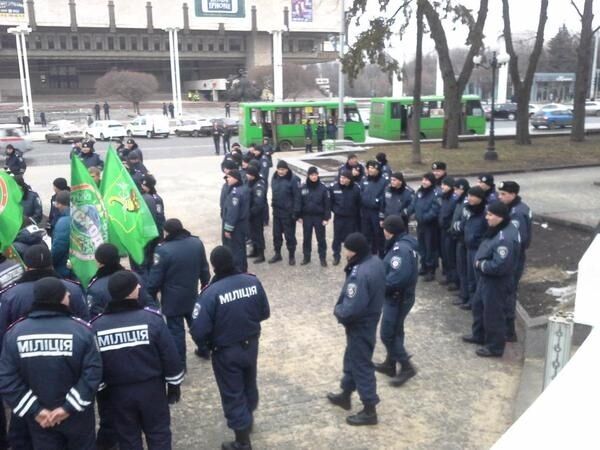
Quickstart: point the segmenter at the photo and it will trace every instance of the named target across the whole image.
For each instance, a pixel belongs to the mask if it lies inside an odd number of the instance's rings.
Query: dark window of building
[[[47,37],[48,41],[48,49],[52,50],[55,49],[55,43],[54,36],[49,36]]]
[[[193,41],[190,39],[189,39],[186,44],[186,47],[188,52],[192,52],[193,50]]]
[[[108,46],[108,50],[114,50],[115,45],[114,44],[114,37],[110,36],[107,39]]]
[[[242,50],[242,40],[237,38],[233,39],[229,39],[229,51],[236,52],[241,52]]]
[[[298,51],[301,52],[305,52],[312,53],[314,50],[314,41],[311,39],[298,39]]]
[[[67,89],[75,89],[79,87],[79,80],[78,73],[76,67],[72,66],[52,66],[49,68],[48,83],[50,88]]]
[[[40,50],[38,49],[42,49],[42,41],[41,36],[37,35],[36,34],[33,38],[34,44],[34,48]]]
[[[170,51],[170,42],[167,38],[164,43],[164,49],[168,51]]]
[[[147,37],[143,37],[142,40],[142,47],[145,51],[149,50],[149,39]]]
[[[96,40],[96,50],[103,50],[104,48],[103,41],[102,37],[97,37]]]
[[[86,50],[90,50],[91,48],[91,40],[90,36],[83,36],[83,41],[84,49]]]
[[[160,45],[160,40],[158,39],[157,38],[154,42],[154,49],[155,51],[159,51],[161,50]]]
[[[130,40],[131,46],[131,50],[136,51],[138,50],[138,41],[137,37],[131,37],[131,42]]]
[[[120,36],[119,39],[119,49],[122,50],[126,50],[127,48],[126,43],[126,39],[124,36]]]
[[[78,36],[71,36],[71,39],[72,49],[77,50],[79,49],[79,40]]]
[[[204,51],[204,44],[202,40],[203,39],[199,39],[197,43],[197,50],[200,51]]]
[[[214,44],[213,42],[209,42],[208,45],[208,51],[212,52],[213,50],[214,52]]]
[[[220,52],[224,52],[225,50],[225,44],[224,40],[219,40],[218,44],[219,50]]]
[[[182,51],[182,47],[183,45],[182,40],[178,40],[178,50],[181,51]]]
[[[6,33],[2,33],[1,38],[1,44],[2,48],[16,48],[16,40],[14,35]]]
[[[66,36],[62,35],[60,36],[59,37],[59,48],[62,50],[67,49],[67,40]]]
[[[287,40],[287,50],[289,53],[293,53],[294,51],[294,44],[293,40],[289,39],[291,40]]]

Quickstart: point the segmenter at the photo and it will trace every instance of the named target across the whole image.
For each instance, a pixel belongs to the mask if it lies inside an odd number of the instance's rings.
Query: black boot
[[[378,421],[377,416],[375,405],[364,405],[364,407],[361,411],[354,415],[348,416],[345,421],[350,425],[355,426],[372,425],[376,425]]]
[[[256,264],[265,262],[264,250],[261,250],[257,252],[257,256],[255,260],[254,261]]]
[[[302,262],[299,264],[303,266],[309,264],[311,260],[311,257],[306,255],[304,255]]]
[[[252,449],[249,436],[250,432],[250,428],[243,430],[234,430],[235,434],[235,441],[227,442],[222,443],[222,450],[250,450]]]
[[[295,253],[290,251],[289,255],[289,259],[288,261],[290,266],[295,266],[296,264]]]
[[[390,377],[394,377],[396,374],[396,362],[391,359],[389,355],[387,355],[385,360],[381,363],[374,363],[375,371],[384,374]]]
[[[333,265],[336,266],[340,264],[340,259],[342,258],[338,255],[334,255],[333,260]]]
[[[333,404],[340,407],[345,410],[351,410],[351,397],[352,391],[343,391],[336,394],[331,392],[327,394],[327,399]]]
[[[324,258],[320,258],[320,263],[322,267],[327,267],[327,263],[326,258],[322,257]]]
[[[268,261],[269,264],[278,263],[276,262],[282,261],[281,251],[276,251],[273,257],[270,259]]]
[[[416,375],[416,370],[412,365],[409,360],[401,362],[401,371],[390,381],[390,385],[395,387],[399,387],[403,385],[407,381],[411,378]]]

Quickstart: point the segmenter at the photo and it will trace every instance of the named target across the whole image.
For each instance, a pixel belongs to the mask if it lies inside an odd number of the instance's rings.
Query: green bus
[[[307,120],[311,120],[313,131],[313,143],[316,144],[316,130],[318,122],[322,121],[326,125],[329,118],[337,123],[338,102],[328,101],[261,102],[240,104],[239,133],[239,140],[242,145],[247,146],[253,143],[260,144],[264,137],[268,137],[276,148],[282,151],[288,151],[295,147],[305,147],[305,125]],[[346,101],[344,105],[345,113],[345,124],[344,131],[345,139],[357,142],[364,142],[366,138],[365,128],[355,101]]]
[[[389,140],[410,139],[410,120],[412,116],[413,97],[393,98],[387,97],[385,98],[373,98],[371,104],[369,126],[369,136]],[[421,138],[428,139],[441,138],[443,134],[444,120],[444,96],[422,96]],[[464,95],[461,100],[462,108],[461,134],[485,134],[486,126],[485,116],[479,97],[474,95]]]

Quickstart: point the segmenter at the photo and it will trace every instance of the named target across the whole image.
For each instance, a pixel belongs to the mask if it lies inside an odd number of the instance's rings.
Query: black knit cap
[[[520,190],[520,186],[517,182],[513,181],[502,181],[498,186],[498,190],[506,192],[515,194],[519,194]]]
[[[446,176],[442,181],[442,185],[446,185],[452,188],[456,187],[455,186],[455,181],[453,177]]]
[[[483,200],[484,200],[486,196],[485,193],[481,187],[477,186],[472,186],[474,187],[470,187],[468,191],[468,195],[477,197]]]
[[[445,162],[441,161],[436,161],[432,163],[431,168],[433,170],[446,170],[447,168],[447,166]]]
[[[318,168],[314,166],[310,166],[307,172],[307,175],[310,176],[312,174],[318,174]]]
[[[52,266],[52,258],[49,248],[44,244],[37,244],[29,247],[25,252],[23,257],[23,261],[28,268],[33,269],[44,269]]]
[[[142,180],[142,184],[147,187],[151,189],[155,188],[157,182],[155,177],[154,176],[150,174],[145,174]]]
[[[391,215],[384,219],[383,226],[384,230],[395,235],[403,233],[406,229],[405,224],[403,218],[399,215]]]
[[[490,173],[483,173],[477,178],[482,182],[489,186],[493,186],[494,184],[494,176]]]
[[[422,178],[429,180],[432,185],[436,183],[436,179],[434,174],[432,172],[428,172],[424,174]]]
[[[404,176],[402,172],[393,172],[390,178],[394,178],[403,182],[405,181],[404,178]]]
[[[232,170],[237,169],[238,167],[238,166],[233,160],[229,159],[228,159],[223,162],[223,169]]]
[[[108,281],[108,290],[111,296],[111,300],[114,301],[126,299],[135,289],[139,283],[138,279],[132,271],[122,270],[111,275]]]
[[[38,303],[59,304],[64,298],[67,291],[66,287],[60,279],[53,277],[45,277],[36,281],[33,285],[34,302]]]
[[[376,160],[380,162],[381,163],[383,163],[387,161],[387,156],[385,153],[381,152],[380,152],[376,154]]]
[[[259,174],[259,172],[258,168],[254,165],[250,164],[247,168],[246,170],[246,174],[252,176],[256,178],[258,178]]]
[[[460,178],[455,181],[455,188],[460,189],[461,189],[464,191],[468,191],[470,187],[469,181],[464,178]]]
[[[70,190],[66,179],[61,177],[58,178],[57,178],[53,181],[53,185],[59,190],[61,191],[66,190]]]
[[[127,138],[126,144],[135,145],[136,143],[134,139],[130,138],[128,140]]]
[[[240,171],[237,169],[233,169],[232,171],[231,169],[227,175],[228,176],[234,178],[239,181],[241,182],[242,181],[242,177]]]
[[[340,176],[343,176],[349,179],[352,179],[353,177],[352,173],[350,170],[346,169],[342,169],[340,173]]]
[[[371,167],[375,168],[380,171],[381,169],[381,165],[378,161],[374,160],[370,160],[366,163],[366,167],[368,168]]]
[[[368,242],[364,235],[359,232],[354,232],[347,236],[344,242],[344,247],[349,250],[356,253],[361,256],[366,256],[370,250]]]
[[[89,140],[83,141],[82,148],[86,148],[93,149],[93,142]]]
[[[120,262],[120,258],[118,249],[115,245],[108,243],[103,243],[96,249],[95,256],[96,261],[101,264],[109,266],[116,265]]]
[[[233,270],[234,266],[233,261],[233,257],[232,253],[230,249],[224,246],[216,246],[212,251],[210,255],[210,261],[216,274],[223,273]]]
[[[277,164],[277,169],[289,169],[289,167],[286,161],[282,160],[279,160]]]
[[[165,223],[163,228],[165,232],[169,233],[170,234],[178,232],[184,229],[181,221],[179,219],[173,218],[172,219],[168,219]]]
[[[510,217],[510,212],[508,207],[503,203],[499,201],[495,201],[487,205],[487,211],[492,214],[501,218],[505,219]]]

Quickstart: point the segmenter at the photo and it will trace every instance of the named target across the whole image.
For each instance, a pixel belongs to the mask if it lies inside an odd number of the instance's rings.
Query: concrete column
[[[283,101],[283,65],[282,42],[282,32],[278,29],[273,32],[273,66],[274,74],[273,78],[274,82],[273,88],[274,102]]]
[[[109,20],[109,28],[111,32],[115,32],[117,30],[116,29],[115,9],[113,0],[109,0],[108,2]]]
[[[29,25],[32,30],[32,31],[36,31],[37,27],[36,21],[35,10],[34,0],[27,0],[27,9],[28,13]]]
[[[497,90],[497,103],[503,103],[507,102],[508,77],[508,64],[502,64],[499,68]]]
[[[184,34],[189,34],[190,32],[189,19],[189,8],[187,3],[183,3],[183,30]]]
[[[255,5],[252,5],[251,8],[251,30],[252,32],[256,32],[257,30],[257,9]]]
[[[77,24],[76,9],[76,5],[75,0],[71,0],[69,1],[70,21],[70,28],[72,32],[77,32]]]
[[[152,3],[148,1],[146,4],[147,22],[147,29],[148,33],[152,33],[153,31],[153,24],[152,7]]]

